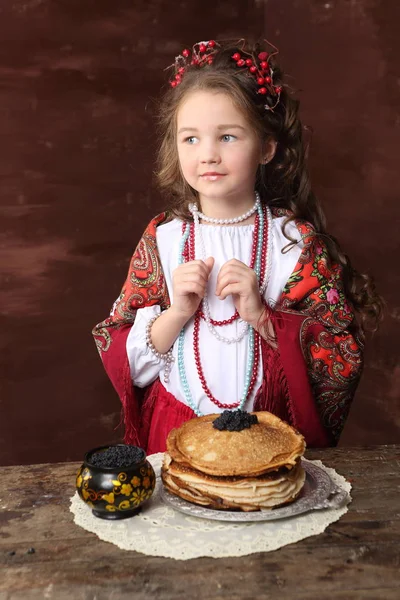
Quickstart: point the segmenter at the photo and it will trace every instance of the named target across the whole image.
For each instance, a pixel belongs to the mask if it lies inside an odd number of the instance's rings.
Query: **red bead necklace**
[[[193,343],[195,362],[197,371],[202,388],[204,392],[211,402],[222,409],[230,409],[237,408],[241,403],[240,401],[230,404],[226,404],[222,403],[214,397],[209,388],[206,381],[201,363],[199,343],[199,338],[200,322],[201,318],[205,319],[204,313],[200,306],[195,314],[194,322]],[[256,214],[250,265],[253,269],[255,265],[259,235],[262,234],[262,246],[261,269],[260,282],[265,275],[267,239],[267,230],[266,226],[260,233],[259,219]],[[259,359],[259,335],[257,331],[254,332],[254,361],[247,398],[250,396],[254,388],[257,378]],[[190,232],[184,248],[183,256],[185,261],[195,260],[195,236],[194,223],[190,223]],[[210,319],[213,326],[224,326],[234,322],[240,316],[236,309],[234,314],[230,319],[218,321]],[[266,212],[263,207],[264,215],[266,218]]]

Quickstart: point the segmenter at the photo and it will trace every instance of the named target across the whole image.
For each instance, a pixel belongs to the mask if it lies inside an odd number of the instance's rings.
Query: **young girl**
[[[358,286],[359,277],[333,239],[325,233],[323,214],[311,190],[306,168],[298,104],[285,84],[274,55],[259,47],[249,48],[243,40],[235,45],[211,41],[198,43],[175,58],[171,82],[160,109],[162,135],[158,174],[159,181],[171,201],[171,208],[150,221],[134,253],[125,283],[109,317],[93,329],[100,356],[123,405],[126,443],[141,445],[149,453],[163,451],[169,430],[196,416],[240,408],[249,411],[268,410],[288,422],[304,435],[308,446],[329,446],[337,443],[361,374],[363,362],[362,329],[354,318],[357,309],[362,323],[368,315],[378,319],[381,304],[368,277],[362,276],[363,287]]]

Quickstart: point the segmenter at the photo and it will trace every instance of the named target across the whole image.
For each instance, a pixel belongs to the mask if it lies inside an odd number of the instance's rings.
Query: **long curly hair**
[[[258,93],[259,87],[255,77],[251,76],[247,68],[239,68],[232,56],[236,53],[255,58],[264,48],[258,43],[250,45],[241,39],[240,43],[219,43],[211,64],[194,65],[188,64],[179,85],[166,91],[159,105],[158,118],[160,141],[156,172],[159,187],[167,195],[172,215],[188,221],[192,219],[188,206],[190,202],[199,201],[197,191],[189,185],[183,177],[179,162],[177,146],[177,113],[186,96],[197,91],[211,91],[227,94],[238,109],[244,113],[249,124],[259,136],[262,144],[272,137],[277,143],[275,155],[269,163],[258,165],[255,186],[263,202],[271,208],[275,207],[289,211],[282,228],[290,244],[296,242],[285,233],[289,221],[304,220],[312,224],[317,235],[324,239],[331,261],[342,266],[344,292],[359,315],[361,328],[375,331],[382,317],[384,302],[377,292],[372,277],[354,270],[348,257],[342,250],[337,240],[326,232],[326,221],[321,205],[312,191],[307,166],[308,147],[303,138],[304,127],[299,117],[299,103],[286,83],[284,74],[273,54],[267,59],[273,71],[273,85],[281,87],[280,100],[272,110],[265,110],[266,96]]]

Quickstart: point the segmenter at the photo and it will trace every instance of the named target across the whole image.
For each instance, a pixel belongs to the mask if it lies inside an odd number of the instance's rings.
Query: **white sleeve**
[[[159,375],[160,371],[163,366],[163,360],[155,356],[146,344],[146,328],[149,321],[153,317],[161,312],[160,306],[156,305],[143,308],[137,310],[135,321],[128,335],[126,343],[126,347],[133,384],[141,388],[145,387],[155,381]]]

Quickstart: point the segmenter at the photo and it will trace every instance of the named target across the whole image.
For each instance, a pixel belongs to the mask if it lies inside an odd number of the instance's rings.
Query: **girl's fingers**
[[[192,266],[192,265],[200,268],[206,272],[207,273],[209,273],[212,268],[214,264],[214,258],[210,257],[205,260],[207,261],[199,260],[194,260],[184,264],[187,266]]]
[[[243,290],[243,284],[239,283],[230,283],[224,287],[218,295],[220,300],[224,300],[228,295],[235,294],[240,295],[240,292],[244,291]]]
[[[229,262],[223,265],[220,270],[218,274],[218,277],[222,276],[228,273],[254,273],[253,269],[242,263],[237,264],[233,264]]]
[[[237,276],[227,275],[217,282],[215,293],[219,297],[222,291],[227,285],[232,284],[237,284],[241,285],[242,284],[241,280]]]
[[[200,260],[201,264],[187,263],[183,265],[178,267],[176,271],[179,273],[191,273],[200,274],[204,276],[204,277],[208,279],[209,275],[209,271],[206,265],[201,261]]]
[[[252,272],[248,273],[244,272],[241,270],[238,272],[231,271],[222,275],[221,277],[219,276],[217,280],[216,289],[215,293],[218,297],[220,295],[221,291],[227,284],[234,283],[239,283],[249,289],[251,286],[253,278]]]
[[[208,276],[209,277],[214,266],[215,261],[214,257],[209,257],[204,261],[203,265],[204,264],[207,270]]]
[[[182,274],[178,277],[175,280],[175,286],[176,284],[180,285],[183,284],[187,282],[197,282],[205,288],[207,285],[208,280],[201,273],[201,275],[194,273],[191,273],[187,274]]]
[[[223,264],[219,272],[223,272],[231,269],[236,270],[252,270],[249,266],[242,262],[236,259],[232,259]]]
[[[180,291],[181,292],[192,293],[196,294],[199,298],[203,298],[204,296],[204,286],[203,286],[196,282],[192,282],[188,281],[190,282],[184,282]]]

